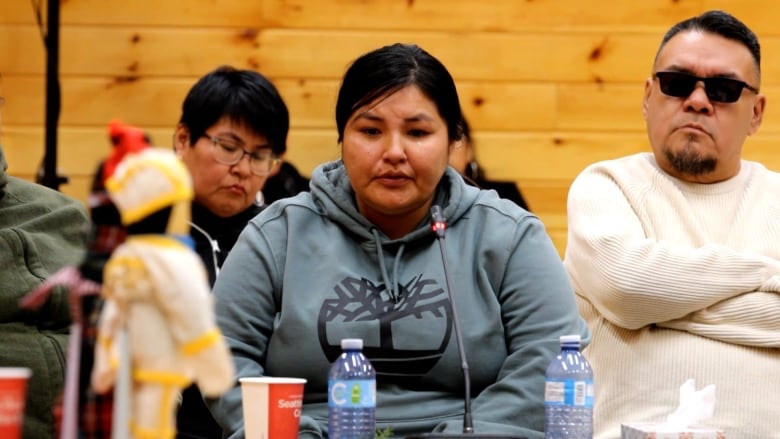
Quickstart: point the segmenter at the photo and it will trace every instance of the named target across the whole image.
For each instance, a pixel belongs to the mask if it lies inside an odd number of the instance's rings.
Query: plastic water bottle
[[[343,352],[336,360],[331,367],[328,378],[328,404],[329,410],[328,431],[329,439],[375,439],[376,377],[375,371],[369,361],[362,353],[363,343],[362,339],[341,339],[341,347]]]
[[[560,337],[560,353],[551,362],[546,371],[545,396],[545,439],[593,439],[593,412],[594,394],[593,373],[590,365],[580,351],[581,344],[580,335],[565,335]]]

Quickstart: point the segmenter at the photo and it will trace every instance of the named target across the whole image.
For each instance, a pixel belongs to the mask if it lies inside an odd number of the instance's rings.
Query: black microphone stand
[[[471,406],[470,385],[470,376],[462,334],[454,297],[452,290],[446,253],[445,239],[446,221],[439,205],[433,205],[431,209],[432,223],[432,229],[436,234],[440,250],[449,302],[458,349],[464,381],[464,405],[463,430],[462,434],[452,433],[428,433],[406,436],[406,439],[461,439],[465,438],[474,439],[527,439],[517,436],[497,434],[474,434]]]
[[[45,150],[42,166],[37,177],[37,182],[58,191],[60,184],[68,182],[68,178],[57,174],[57,129],[61,103],[61,92],[58,79],[59,75],[59,36],[60,14],[60,0],[48,0],[47,5],[47,32],[44,40],[47,57],[46,79]]]

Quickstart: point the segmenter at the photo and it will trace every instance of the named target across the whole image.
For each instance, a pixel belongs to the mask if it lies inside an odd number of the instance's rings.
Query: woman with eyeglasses
[[[195,248],[209,271],[209,278],[212,286],[222,264],[248,221],[260,212],[264,205],[261,191],[267,179],[276,169],[285,151],[289,125],[289,115],[287,107],[274,85],[260,73],[222,66],[200,78],[191,89],[182,104],[182,113],[174,135],[174,150],[183,161],[192,175],[194,195],[190,233],[195,242]],[[184,391],[182,404],[178,414],[177,429],[179,438],[195,438],[222,439],[221,429],[208,411],[197,388],[193,386]]]
[[[503,433],[535,439],[543,438],[544,373],[550,359],[558,352],[558,337],[563,334],[580,334],[587,344],[590,336],[576,310],[574,296],[558,254],[539,219],[508,200],[466,184],[447,160],[463,134],[461,107],[453,78],[440,61],[416,45],[394,44],[365,53],[351,64],[341,82],[335,112],[341,159],[321,165],[313,173],[310,192],[275,202],[250,222],[226,262],[214,288],[218,323],[232,350],[239,377],[263,375],[307,378],[298,438],[328,438],[328,369],[340,352],[341,338],[362,338],[365,352],[376,370],[377,429],[391,429],[394,437],[437,431],[463,432],[465,389],[452,313],[458,312],[469,369],[473,429],[478,433]],[[244,437],[240,387],[236,387],[209,405],[230,439]],[[445,251],[431,225],[433,206],[439,206],[447,224]],[[449,283],[443,267],[442,249],[451,268]],[[452,286],[456,312],[449,307],[448,284]]]

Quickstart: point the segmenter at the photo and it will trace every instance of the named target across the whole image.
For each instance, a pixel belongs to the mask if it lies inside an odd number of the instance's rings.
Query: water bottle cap
[[[361,350],[363,347],[363,340],[358,338],[348,338],[341,340],[341,348],[345,350],[347,349],[352,350]]]
[[[564,335],[560,336],[559,341],[562,344],[571,344],[575,343],[578,344],[581,342],[581,338],[579,334],[575,334],[573,335]]]

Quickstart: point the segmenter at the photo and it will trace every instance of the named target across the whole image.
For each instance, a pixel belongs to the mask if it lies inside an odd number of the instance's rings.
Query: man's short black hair
[[[656,58],[665,45],[676,35],[685,31],[698,31],[715,34],[730,40],[736,41],[744,45],[750,52],[754,60],[758,71],[760,74],[760,45],[757,36],[742,22],[732,15],[724,11],[718,10],[710,10],[698,16],[687,19],[678,23],[669,29],[663,38],[659,48],[656,54]]]
[[[188,128],[191,146],[212,126],[225,116],[236,123],[243,125],[266,138],[275,154],[280,155],[286,151],[286,142],[289,129],[289,113],[286,105],[275,86],[263,75],[255,71],[238,69],[228,66],[221,66],[199,79],[188,93],[182,105],[182,114],[179,122]]]

